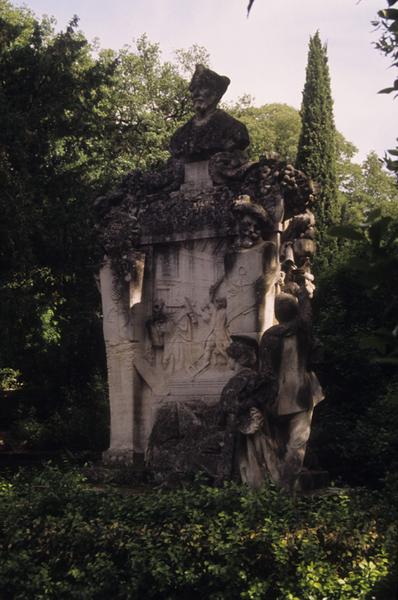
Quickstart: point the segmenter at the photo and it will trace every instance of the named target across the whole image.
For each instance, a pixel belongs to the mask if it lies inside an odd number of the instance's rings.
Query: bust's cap
[[[190,92],[191,92],[198,87],[206,87],[215,91],[220,99],[226,91],[230,83],[230,79],[228,77],[220,75],[201,64],[197,64],[196,68],[190,83],[189,88]]]

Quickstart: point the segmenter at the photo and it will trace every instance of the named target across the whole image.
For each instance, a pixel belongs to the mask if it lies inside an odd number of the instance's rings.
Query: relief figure
[[[277,278],[278,262],[276,244],[272,241],[264,239],[272,232],[273,223],[262,207],[251,202],[248,196],[237,198],[234,205],[234,211],[238,219],[239,227],[238,239],[225,256],[225,274],[211,287],[211,294],[226,296],[228,305],[227,314],[228,326],[232,334],[239,334],[253,333],[264,328],[264,313],[267,294],[272,290]]]
[[[206,370],[211,366],[216,366],[221,358],[222,364],[227,364],[228,360],[227,349],[231,341],[227,323],[227,298],[217,297],[211,303],[206,305],[201,311],[201,316],[204,321],[209,323],[209,331],[204,342],[204,350],[202,355],[195,363],[191,369],[195,377]]]
[[[165,337],[163,354],[162,359],[162,366],[169,374],[173,374],[181,370],[186,371],[193,365],[192,353],[193,327],[196,323],[196,317],[189,299],[185,298],[183,303],[176,312],[170,314],[169,319],[170,323],[170,327]]]

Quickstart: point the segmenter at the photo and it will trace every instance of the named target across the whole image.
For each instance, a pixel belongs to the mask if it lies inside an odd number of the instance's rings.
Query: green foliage
[[[330,268],[321,273],[319,278],[315,321],[326,350],[323,378],[327,400],[319,409],[314,444],[324,466],[334,473],[339,472],[347,481],[378,485],[387,472],[394,473],[398,468],[398,447],[396,442],[398,395],[397,369],[398,361],[398,291],[396,274],[398,265],[398,192],[395,178],[382,169],[382,162],[374,153],[370,153],[361,168],[346,160],[339,171],[341,191],[343,195],[343,224],[329,229],[329,233],[338,236],[340,252],[335,256]],[[394,30],[387,30],[387,23],[379,23],[384,33],[377,47],[388,55],[394,52]],[[333,428],[328,427],[326,423],[333,423]]]
[[[389,204],[392,208],[395,204],[395,210],[398,203],[398,189],[397,184],[393,177],[383,169],[383,163],[373,151],[367,157],[363,164],[363,169],[364,173],[366,194],[367,194],[366,204],[369,209],[373,209],[382,208],[386,213]]]
[[[343,491],[330,496],[299,499],[296,503],[269,485],[256,494],[234,484],[222,489],[196,486],[172,492],[162,491],[131,495],[90,489],[77,472],[63,472],[51,467],[33,475],[22,472],[10,480],[4,478],[0,483],[0,524],[0,592],[4,597],[27,598],[155,598],[264,599],[366,599],[393,571],[396,549],[396,507],[389,498],[383,501],[378,495]]]
[[[252,105],[252,100],[248,95],[239,99],[237,103],[226,107],[231,114],[241,121],[247,126],[251,142],[249,150],[251,160],[258,160],[260,156],[266,153],[276,152],[280,155],[282,159],[294,162],[297,154],[297,146],[299,138],[301,126],[301,121],[298,111],[292,107],[285,104],[274,103],[256,107]]]
[[[398,472],[398,441],[396,433],[398,426],[398,379],[393,377],[386,383],[384,393],[379,395],[369,404],[364,412],[355,423],[352,434],[348,439],[345,448],[346,456],[354,456],[358,465],[365,465],[368,472],[372,478],[383,475],[387,466],[391,474]]]
[[[136,40],[134,48],[126,46],[118,53],[108,50],[100,52],[100,63],[116,65],[110,84],[106,87],[103,100],[98,108],[98,117],[108,124],[108,129],[101,137],[101,158],[102,177],[109,187],[109,181],[119,180],[121,175],[136,168],[145,169],[169,158],[168,145],[170,137],[176,128],[191,115],[191,105],[187,81],[182,77],[180,72],[189,73],[194,62],[206,59],[206,51],[201,47],[196,45],[189,49],[176,51],[177,63],[162,62],[159,45],[151,42],[144,35]]]
[[[194,45],[187,49],[177,49],[174,53],[176,59],[176,63],[181,73],[189,79],[191,78],[198,63],[210,68],[210,56],[207,49],[197,44],[192,44]]]
[[[332,228],[331,232],[338,236],[342,236],[351,240],[358,240],[362,242],[356,249],[356,256],[349,261],[347,266],[351,273],[351,281],[352,285],[362,289],[366,288],[366,295],[375,307],[379,304],[381,312],[377,312],[376,321],[379,326],[370,335],[366,335],[360,344],[362,349],[374,349],[377,354],[372,358],[379,363],[394,364],[395,359],[398,366],[398,345],[396,333],[398,305],[398,289],[396,278],[390,276],[398,270],[398,220],[389,215],[382,215],[382,208],[368,211],[365,222],[358,226],[354,225],[349,225]],[[398,206],[394,206],[397,213]]]
[[[396,370],[398,363],[397,317],[398,311],[398,282],[394,274],[398,268],[398,218],[384,215],[381,208],[368,212],[365,222],[332,228],[334,233],[345,240],[345,253],[338,263],[336,259],[333,270],[322,272],[315,304],[315,322],[326,351],[323,380],[326,390],[327,401],[319,412],[319,429],[314,440],[323,465],[336,474],[335,465],[346,480],[374,485],[388,472],[398,467],[398,446],[393,441],[398,423],[392,417],[398,403],[398,383],[396,379]],[[333,430],[326,424],[333,423]]]
[[[0,371],[0,390],[7,392],[16,390],[22,386],[20,379],[21,375],[20,371],[14,369],[8,368],[2,368]]]
[[[168,156],[167,144],[171,133],[190,113],[186,81],[181,75],[197,57],[205,58],[203,49],[196,47],[179,53],[180,64],[162,63],[158,45],[150,43],[144,35],[138,39],[135,48],[124,48],[118,55],[111,51],[99,51],[97,56],[77,28],[77,18],[73,19],[65,31],[56,34],[50,19],[37,20],[28,9],[15,7],[7,0],[0,0],[0,184],[2,192],[0,198],[0,263],[1,277],[0,292],[1,314],[0,373],[18,373],[18,390],[7,390],[9,377],[2,387],[6,393],[0,407],[5,420],[2,427],[10,427],[14,416],[22,415],[31,421],[19,431],[30,433],[28,442],[49,439],[48,433],[56,422],[59,440],[71,439],[60,426],[65,420],[72,423],[70,431],[77,431],[77,421],[87,423],[95,410],[87,401],[98,403],[102,411],[100,431],[107,414],[101,395],[95,400],[91,386],[105,366],[100,316],[100,299],[94,277],[102,258],[95,236],[92,202],[97,196],[112,187],[121,174],[133,168],[145,168]],[[85,418],[81,411],[81,406],[88,412]]]
[[[358,226],[366,220],[366,216],[369,211],[380,209],[384,216],[398,217],[398,190],[395,179],[383,166],[383,161],[372,151],[362,163],[361,167],[350,162],[345,164],[341,179],[342,207],[342,222],[354,224]]]
[[[0,365],[4,368],[20,371],[22,383],[27,387],[39,389],[43,397],[76,380],[85,369],[88,378],[98,359],[79,347],[82,331],[88,347],[100,344],[100,324],[96,316],[98,303],[91,267],[95,262],[93,227],[90,214],[90,200],[95,192],[92,183],[96,169],[95,161],[86,145],[90,143],[94,155],[99,146],[100,125],[95,118],[95,112],[102,99],[102,88],[109,84],[114,65],[101,65],[92,59],[87,41],[76,31],[77,21],[73,20],[64,33],[55,34],[48,20],[38,22],[27,10],[13,8],[7,1],[0,4],[3,39],[0,54],[0,175],[1,187],[0,264],[2,279],[0,290],[2,341],[0,345]]]
[[[329,225],[338,221],[340,210],[338,205],[336,160],[337,146],[333,112],[333,102],[331,94],[329,72],[326,46],[322,46],[318,31],[314,36],[310,38],[306,76],[301,111],[302,125],[297,155],[296,167],[302,170],[321,186],[315,210],[320,241],[323,241],[325,230]],[[325,245],[321,252],[326,253]]]
[[[14,398],[12,394],[5,398],[5,405],[3,409],[5,419],[12,423],[10,428],[12,436],[17,445],[22,445],[25,450],[54,450],[67,449],[73,451],[105,449],[109,444],[109,426],[107,388],[107,383],[103,374],[95,372],[82,389],[75,389],[71,387],[62,391],[62,401],[52,398],[49,402],[42,398],[31,398],[23,391]]]

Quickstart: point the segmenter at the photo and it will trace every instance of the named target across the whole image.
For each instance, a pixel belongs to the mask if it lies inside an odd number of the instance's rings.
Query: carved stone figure
[[[219,407],[219,423],[225,430],[225,436],[221,461],[219,461],[218,476],[219,481],[232,478],[240,480],[254,488],[260,488],[266,477],[276,477],[273,441],[269,427],[266,409],[267,405],[273,402],[276,391],[275,380],[271,372],[258,373],[255,369],[257,358],[250,339],[244,341],[241,337],[240,341],[235,341],[228,347],[227,351],[236,374],[228,381],[222,392]]]
[[[228,328],[227,319],[227,302],[226,298],[215,298],[214,302],[206,305],[202,312],[202,317],[205,322],[209,322],[210,327],[204,343],[204,352],[197,362],[193,366],[192,372],[196,376],[203,372],[213,363],[217,364],[218,359],[224,360],[225,364],[228,360],[227,349],[231,340]]]
[[[211,157],[209,164],[209,173],[212,180],[215,185],[220,185],[240,181],[244,178],[247,172],[254,163],[248,160],[246,152],[235,150],[234,151],[224,152],[220,152]]]
[[[243,150],[249,145],[249,136],[245,126],[224,111],[216,108],[229,85],[230,81],[227,77],[221,76],[202,65],[197,66],[189,87],[195,112],[195,116],[175,132],[170,141],[170,151],[174,157],[183,159],[189,162],[208,159],[217,152]]]
[[[278,262],[277,251],[275,242],[268,239],[272,231],[272,222],[265,210],[260,206],[255,204],[246,196],[241,196],[235,202],[232,209],[239,221],[238,238],[225,257],[225,272],[213,287],[212,293],[223,295],[227,298],[227,321],[231,333],[240,335],[251,334],[263,329],[272,324],[273,314],[273,286],[275,282],[278,268]],[[271,290],[271,298],[268,296]]]
[[[172,374],[179,371],[187,371],[191,367],[193,362],[191,348],[191,343],[193,339],[193,328],[194,316],[189,303],[186,298],[184,303],[169,319],[172,324],[171,332],[166,337],[164,346],[164,350],[162,358],[162,364],[165,370]]]
[[[316,346],[312,335],[311,324],[311,314],[307,290],[301,288],[297,298],[291,294],[282,293],[277,296],[275,302],[275,315],[280,323],[270,328],[263,334],[260,345],[261,368],[274,373],[278,383],[278,389],[273,406],[268,407],[273,414],[272,425],[272,435],[278,448],[279,460],[277,479],[281,486],[293,492],[303,465],[314,407],[324,398],[320,384],[312,368],[315,357]]]
[[[115,191],[95,201],[96,227],[104,257],[100,272],[104,335],[107,357],[111,422],[111,444],[103,459],[107,462],[144,460],[154,477],[166,481],[169,475],[187,476],[202,468],[215,481],[234,476],[256,487],[268,476],[291,490],[301,467],[313,406],[320,398],[319,386],[310,366],[312,351],[309,323],[294,297],[312,296],[315,286],[310,264],[315,251],[313,214],[309,211],[316,198],[314,185],[307,176],[272,153],[250,162],[245,152],[250,140],[245,125],[217,107],[230,82],[227,78],[198,64],[189,87],[195,115],[173,135],[170,144],[172,157],[161,167],[153,171],[136,171],[123,178]],[[282,290],[295,304],[288,319],[280,309]],[[255,369],[253,349],[261,338],[262,372]]]

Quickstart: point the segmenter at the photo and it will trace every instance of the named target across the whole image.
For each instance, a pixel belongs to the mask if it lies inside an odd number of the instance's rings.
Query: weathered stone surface
[[[242,181],[244,178],[247,171],[254,163],[248,160],[246,153],[238,150],[233,151],[227,151],[214,154],[209,162],[209,172],[212,180],[215,185],[228,185],[228,183]]]
[[[211,188],[213,187],[213,183],[210,177],[209,170],[209,161],[205,160],[200,161],[185,163],[185,176],[184,183],[180,189],[185,194],[189,194],[190,192],[197,193],[198,190],[205,190],[211,193]]]
[[[199,470],[207,473],[212,479],[216,480],[223,448],[225,435],[223,430],[217,426],[217,406],[209,406],[199,398],[191,401],[165,401],[159,408],[150,437],[147,457],[150,470],[154,473],[157,481],[167,480],[171,472],[182,479],[195,475]]]
[[[207,160],[217,152],[243,150],[249,145],[249,138],[246,126],[222,110],[216,108],[230,81],[226,76],[221,76],[202,65],[197,65],[196,69],[190,84],[190,90],[195,113],[194,117],[176,131],[170,140],[170,150],[173,157],[189,162]]]
[[[299,171],[292,172],[288,164],[271,159],[267,162],[265,158],[261,163],[248,164],[248,170],[241,170],[238,178],[227,178],[223,170],[224,183],[211,188],[206,172],[209,167],[215,178],[214,171],[204,161],[203,168],[195,166],[196,173],[188,176],[187,183],[183,184],[180,179],[180,190],[171,192],[166,189],[153,193],[144,193],[141,184],[142,178],[137,179],[129,176],[123,181],[119,191],[112,196],[117,196],[119,204],[110,205],[105,198],[98,203],[98,227],[99,239],[105,253],[111,261],[117,287],[123,287],[126,281],[133,280],[136,276],[136,265],[141,253],[140,248],[144,239],[162,236],[166,241],[179,233],[188,238],[200,231],[211,228],[215,232],[228,236],[236,236],[241,215],[235,208],[237,198],[242,195],[248,196],[253,206],[261,207],[267,212],[269,224],[268,231],[275,231],[281,227],[286,215],[301,214],[312,201],[313,197],[311,184]],[[285,172],[289,173],[290,185],[285,184]],[[292,174],[297,173],[297,183],[291,183],[295,180]],[[264,180],[264,168],[267,174]]]
[[[109,449],[103,453],[103,461],[104,465],[112,466],[123,465],[134,465],[134,452],[131,447],[128,449],[119,449],[121,450],[113,449]]]
[[[193,118],[175,132],[170,141],[170,150],[172,155],[176,158],[188,161],[198,161],[208,159],[216,153],[221,152],[239,150],[243,150],[247,148],[249,144],[249,138],[246,126],[231,116],[221,109],[217,109],[206,121],[199,123]]]
[[[315,251],[314,218],[310,210],[314,198],[314,184],[301,172],[272,154],[250,163],[244,151],[249,142],[245,126],[216,107],[230,80],[198,65],[190,86],[195,116],[175,133],[171,141],[173,157],[157,172],[135,172],[124,178],[116,191],[96,201],[97,229],[105,257],[100,275],[111,411],[111,445],[103,459],[109,464],[136,462],[138,456],[146,456],[146,463],[159,480],[189,477],[201,469],[217,483],[233,477],[257,488],[267,476],[293,491],[298,479],[310,426],[312,409],[322,394],[309,365],[310,321],[293,311],[287,320],[275,310],[275,300],[283,291],[295,305],[297,296],[311,297],[315,288],[310,262]],[[240,363],[233,354],[239,342],[251,354],[262,337],[261,370],[255,360],[249,365]],[[271,339],[275,341],[268,364],[264,358],[264,348]],[[300,430],[300,452],[289,449],[296,446]],[[289,402],[297,412],[285,411]]]
[[[270,328],[263,334],[260,344],[261,369],[272,370],[278,382],[278,391],[272,409],[272,417],[270,421],[271,435],[278,449],[279,463],[277,467],[277,482],[292,493],[295,489],[303,466],[314,407],[324,399],[323,391],[315,374],[312,370],[311,359],[315,342],[312,335],[309,295],[305,287],[298,287],[297,297],[290,293],[281,293],[276,297],[275,312],[279,324]]]

